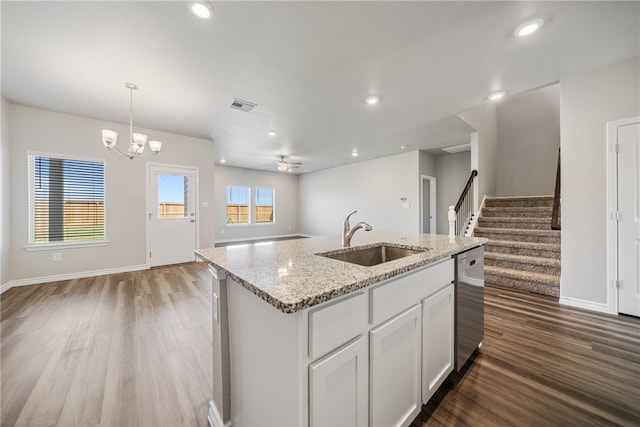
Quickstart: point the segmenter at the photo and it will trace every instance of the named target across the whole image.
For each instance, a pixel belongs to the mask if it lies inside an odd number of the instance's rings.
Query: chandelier
[[[128,149],[125,153],[116,146],[118,133],[112,130],[106,129],[102,129],[102,137],[104,146],[109,150],[115,149],[116,152],[130,159],[147,156],[149,153],[143,154],[146,142],[147,142],[147,135],[133,132],[133,90],[137,90],[137,86],[132,83],[126,83],[125,85],[130,91],[130,115],[129,144]],[[157,154],[161,149],[162,142],[158,141],[152,140],[149,143],[149,147],[153,154]]]

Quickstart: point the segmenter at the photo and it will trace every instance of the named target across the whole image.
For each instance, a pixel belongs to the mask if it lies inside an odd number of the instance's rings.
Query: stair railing
[[[450,235],[452,231],[459,236],[464,235],[474,213],[474,196],[473,183],[474,179],[478,174],[477,170],[473,170],[453,210],[455,213],[455,228],[453,231],[450,227]]]
[[[561,182],[561,165],[560,148],[558,151],[558,157],[556,178],[554,196],[552,213],[551,226],[552,230],[561,230],[561,209],[560,204]]]

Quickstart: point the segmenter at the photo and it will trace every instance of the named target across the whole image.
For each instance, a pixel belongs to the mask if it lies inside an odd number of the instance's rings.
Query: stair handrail
[[[558,157],[557,166],[555,187],[553,205],[552,211],[551,226],[551,230],[561,230],[561,221],[560,217],[561,213],[560,199],[561,189],[561,164],[560,147],[558,150]]]
[[[473,183],[474,179],[478,174],[477,170],[472,170],[469,178],[454,208],[456,216],[455,235],[464,235],[466,230],[466,226],[469,222],[474,212],[473,200]]]

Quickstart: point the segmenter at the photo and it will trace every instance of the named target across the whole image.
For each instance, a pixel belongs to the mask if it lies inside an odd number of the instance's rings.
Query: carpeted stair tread
[[[531,218],[533,217],[538,218],[542,217],[551,218],[552,214],[552,206],[544,207],[485,207],[482,210],[482,217],[510,217],[514,218],[525,217]]]
[[[485,237],[490,239],[507,240],[526,242],[553,243],[560,243],[560,232],[553,230],[518,229],[508,228],[498,228],[476,227],[474,231],[474,235],[480,237]]]
[[[485,247],[485,252],[500,253],[508,253],[516,255],[520,255],[536,257],[553,257],[558,258],[560,257],[561,245],[558,243],[546,243],[524,242],[497,240],[491,239]]]
[[[560,268],[560,260],[553,258],[547,258],[531,256],[527,256],[492,252],[487,251],[485,254],[485,265],[487,264],[486,260],[491,260],[510,261],[516,263],[526,263],[549,267],[554,268]]]
[[[497,246],[519,248],[530,248],[543,250],[550,251],[555,251],[560,252],[561,245],[558,243],[545,243],[523,242],[514,241],[496,240],[490,240],[487,246]]]
[[[482,216],[478,222],[478,226],[482,228],[497,228],[526,229],[551,230],[551,217],[545,217],[486,217]]]
[[[555,275],[519,271],[511,269],[489,266],[485,265],[485,283],[500,286],[519,289],[554,296],[559,296],[559,291],[560,277]]]
[[[537,197],[519,197],[497,198],[491,198],[485,200],[485,207],[519,207],[532,207],[553,206],[553,196],[539,196]]]
[[[560,261],[556,258],[549,258],[537,256],[533,256],[517,255],[505,253],[491,252],[486,251],[485,254],[485,266],[504,268],[510,269],[523,272],[538,273],[552,275],[559,275],[560,271]]]

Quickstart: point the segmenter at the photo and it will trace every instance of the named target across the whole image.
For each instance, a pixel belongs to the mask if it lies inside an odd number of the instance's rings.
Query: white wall
[[[448,215],[448,207],[456,204],[458,199],[468,180],[471,172],[471,152],[460,153],[438,156],[436,160],[437,174],[437,204],[439,208],[437,219],[437,234],[448,234],[449,230]]]
[[[607,257],[606,229],[607,225],[606,162],[606,122],[640,115],[640,61],[637,58],[560,81],[562,189],[562,254],[561,267],[562,271],[561,298],[598,305],[608,306],[606,269]]]
[[[9,257],[10,235],[10,158],[9,113],[9,102],[2,96],[0,110],[1,114],[0,135],[0,286],[9,281]]]
[[[501,197],[510,196],[525,196],[550,195],[554,194],[558,150],[560,143],[560,112],[559,85],[555,84],[547,87],[510,97],[497,105],[497,140],[496,165],[496,195]]]
[[[481,201],[484,196],[496,196],[496,165],[497,143],[497,109],[495,104],[488,104],[458,115],[471,126],[477,130],[477,135],[472,134],[471,137],[472,152],[471,157],[471,169],[477,169],[478,175],[474,181],[476,197]]]
[[[298,176],[292,174],[252,170],[218,165],[215,171],[215,241],[222,241],[259,238],[264,237],[284,236],[298,233]],[[228,186],[242,186],[251,188],[252,194],[256,187],[266,187],[275,189],[275,224],[235,225],[226,225],[226,192]]]
[[[340,235],[343,221],[346,215],[355,210],[359,212],[350,218],[352,226],[359,221],[366,221],[376,230],[387,230],[419,232],[420,219],[419,174],[419,151],[411,152],[367,161],[306,174],[299,177],[300,221],[300,231],[305,234],[318,235]],[[406,202],[401,201],[401,197],[406,197]]]
[[[432,155],[425,151],[419,151],[419,171],[420,175],[424,175],[431,176],[435,177],[437,172],[436,160],[436,156]]]
[[[128,125],[108,122],[12,104],[10,108],[11,152],[11,207],[10,280],[30,279],[55,275],[79,273],[107,269],[127,268],[146,264],[146,187],[145,183],[146,161],[174,165],[195,166],[199,168],[200,185],[199,202],[209,202],[209,208],[200,208],[199,235],[200,247],[213,246],[214,226],[213,206],[214,202],[214,145],[212,141],[141,128],[136,129],[149,135],[150,139],[159,139],[164,143],[160,155],[131,160],[108,151],[102,146],[101,129],[106,127],[115,130],[121,135],[128,135]],[[28,241],[28,178],[26,150],[56,154],[80,156],[106,160],[106,222],[108,245],[103,247],[81,248],[54,250],[62,253],[62,262],[52,262],[50,250],[26,252],[24,248]]]

